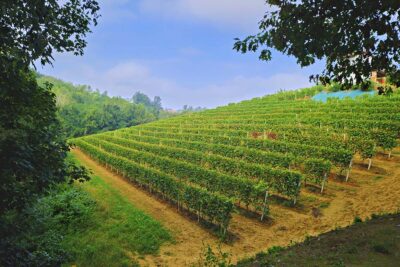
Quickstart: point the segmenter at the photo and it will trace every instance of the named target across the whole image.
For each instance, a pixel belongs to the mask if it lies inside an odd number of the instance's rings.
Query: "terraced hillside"
[[[256,235],[279,221],[296,217],[301,220],[310,214],[312,219],[323,215],[323,209],[329,207],[333,202],[344,201],[347,195],[353,197],[357,188],[367,184],[372,191],[372,183],[391,174],[392,169],[398,167],[397,154],[394,161],[392,151],[396,151],[397,141],[400,131],[400,96],[384,97],[379,96],[349,100],[333,100],[326,103],[319,103],[303,97],[299,100],[294,93],[283,93],[259,98],[202,112],[189,114],[133,127],[71,140],[87,155],[131,181],[137,186],[177,208],[178,213],[207,224],[234,243],[255,244],[243,252],[257,252],[251,250],[267,248],[268,239],[258,240]],[[322,232],[333,228],[335,224],[325,222],[315,231]],[[304,232],[314,232],[311,221]],[[254,223],[248,225],[250,230],[244,229],[243,220]],[[289,233],[286,241],[280,243],[287,243],[294,238]],[[286,232],[288,226],[281,223],[281,230]],[[251,237],[242,234],[252,230]],[[295,238],[302,238],[299,233]]]

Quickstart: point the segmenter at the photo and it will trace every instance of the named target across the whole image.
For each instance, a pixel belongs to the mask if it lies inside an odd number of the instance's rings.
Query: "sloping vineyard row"
[[[255,99],[202,112],[183,115],[143,125],[85,137],[72,140],[78,147],[101,163],[113,168],[117,172],[174,203],[178,208],[183,208],[210,222],[220,226],[225,233],[235,206],[239,208],[250,207],[262,218],[269,215],[269,195],[276,195],[297,202],[304,180],[320,187],[322,192],[330,173],[345,174],[348,180],[353,161],[358,154],[363,159],[369,159],[369,168],[378,150],[389,151],[396,147],[400,131],[400,96],[396,95],[390,98],[378,96],[355,100],[331,100],[324,104],[308,100],[289,100],[302,92],[293,93],[281,93],[275,96]]]
[[[185,208],[197,214],[198,218],[202,218],[210,222],[219,225],[224,234],[228,228],[230,220],[232,216],[234,205],[230,199],[216,193],[213,193],[202,188],[188,184],[186,184],[170,175],[147,166],[142,165],[122,157],[107,152],[81,139],[72,140],[80,149],[99,162],[116,170],[124,176],[146,188],[153,193],[157,192],[167,199],[174,202],[180,208]]]

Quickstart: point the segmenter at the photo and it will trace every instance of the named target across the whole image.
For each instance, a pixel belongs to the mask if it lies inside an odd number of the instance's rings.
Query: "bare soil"
[[[400,210],[400,152],[398,148],[392,155],[391,160],[384,155],[379,155],[373,159],[372,168],[368,171],[366,161],[356,160],[348,183],[335,179],[330,179],[323,195],[309,187],[304,188],[297,207],[291,207],[276,203],[270,206],[271,218],[266,222],[261,222],[256,219],[237,214],[233,216],[230,226],[230,231],[235,238],[232,242],[221,244],[222,249],[232,254],[233,262],[245,257],[252,256],[256,253],[274,246],[286,246],[294,242],[301,242],[308,236],[313,236],[330,231],[338,227],[344,227],[352,224],[356,216],[364,219],[376,214],[392,213]],[[176,242],[163,246],[158,256],[147,256],[139,260],[143,266],[188,266],[198,262],[201,252],[206,244],[215,247],[220,243],[217,237],[194,220],[178,212],[175,207],[152,196],[147,192],[137,188],[128,181],[103,167],[77,149],[73,149],[72,153],[95,174],[114,187],[137,207],[163,223],[163,225],[173,233]]]

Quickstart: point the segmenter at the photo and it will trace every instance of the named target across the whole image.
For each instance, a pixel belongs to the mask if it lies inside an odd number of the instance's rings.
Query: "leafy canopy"
[[[55,96],[51,91],[51,85],[38,86],[35,75],[29,70],[29,66],[39,59],[42,64],[51,63],[53,52],[71,52],[81,55],[86,44],[84,38],[90,30],[89,25],[97,22],[99,6],[95,0],[67,0],[63,1],[49,0],[1,0],[0,5],[0,162],[0,225],[4,213],[11,210],[24,208],[30,201],[56,183],[65,181],[70,174],[81,170],[72,168],[64,161],[68,150],[68,146],[62,136],[60,124],[57,118]],[[75,179],[77,175],[72,175],[70,179]]]
[[[136,103],[120,97],[110,97],[104,92],[102,93],[98,90],[92,90],[89,86],[81,85],[76,85],[54,78],[37,74],[37,80],[40,86],[45,86],[47,82],[53,84],[52,91],[56,96],[58,117],[60,121],[66,137],[76,137],[89,134],[137,125],[158,119],[162,110],[160,97],[155,96],[153,102],[144,94],[140,93],[144,98],[148,100],[147,104],[142,102]]]
[[[321,75],[310,76],[312,80],[328,83],[333,81],[343,84],[344,88],[348,88],[354,83],[358,84],[364,82],[373,70],[385,70],[392,79],[392,83],[399,84],[400,78],[400,19],[400,0],[320,0],[316,1],[310,0],[267,0],[268,10],[259,24],[259,33],[247,37],[241,40],[237,38],[233,48],[243,53],[251,51],[260,53],[259,59],[267,61],[271,60],[271,50],[275,49],[287,55],[294,56],[302,67],[311,65],[317,60],[326,59],[325,69]]]
[[[28,65],[39,59],[41,64],[47,64],[52,62],[54,52],[72,52],[76,55],[82,55],[86,44],[85,37],[90,30],[89,26],[92,24],[97,25],[99,6],[96,0],[70,0],[66,1],[50,0],[1,0],[0,5],[0,56],[11,55],[20,59],[27,65]]]

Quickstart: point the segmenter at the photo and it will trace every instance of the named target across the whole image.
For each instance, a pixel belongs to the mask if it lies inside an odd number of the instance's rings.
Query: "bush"
[[[353,224],[354,222],[354,224],[358,223],[362,223],[363,222],[361,218],[357,216],[354,218]]]
[[[336,83],[332,83],[332,84],[328,86],[327,90],[330,92],[337,92],[342,90],[342,86],[340,84]]]
[[[374,246],[372,247],[375,252],[383,254],[390,254],[389,250],[385,245],[381,244],[374,244],[376,245],[372,245]]]
[[[72,258],[72,256],[63,246],[63,241],[64,237],[69,231],[73,231],[80,228],[85,228],[90,222],[91,215],[96,208],[96,204],[87,193],[75,187],[71,186],[62,185],[52,191],[46,196],[38,199],[32,206],[27,208],[22,213],[14,212],[10,212],[0,218],[0,230],[2,234],[2,238],[0,242],[0,266],[58,266]]]

